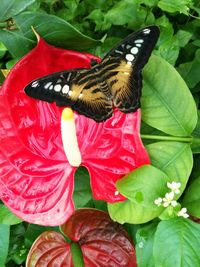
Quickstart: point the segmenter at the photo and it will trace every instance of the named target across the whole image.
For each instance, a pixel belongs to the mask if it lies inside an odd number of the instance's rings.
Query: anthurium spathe
[[[57,107],[56,105],[29,98],[24,92],[25,85],[34,79],[60,70],[84,67],[90,67],[91,59],[101,60],[92,55],[56,48],[49,45],[40,39],[36,47],[15,65],[9,74],[0,91],[0,198],[16,215],[27,221],[43,225],[58,225],[64,223],[74,210],[72,198],[74,183],[73,179],[76,168],[70,165],[64,152],[60,129],[62,108]],[[142,165],[149,163],[149,159],[140,139],[139,131],[140,127],[140,110],[134,113],[124,114],[116,109],[112,118],[102,123],[98,123],[82,115],[75,114],[75,120],[77,139],[81,157],[81,164],[89,170],[93,195],[95,199],[101,199],[109,202],[124,201],[124,197],[117,192],[115,185],[116,181],[129,172]]]
[[[53,231],[46,231],[39,236],[32,246],[27,257],[26,266],[29,267],[63,266],[68,267],[74,266],[97,267],[137,267],[136,260],[135,249],[126,231],[122,227],[122,226],[112,221],[107,213],[93,209],[79,209],[73,214],[61,228],[64,235],[66,235],[71,240],[70,244],[66,242],[60,233]],[[78,253],[79,251],[71,248],[74,244],[78,244],[82,253]],[[74,260],[78,257],[79,259],[79,264],[73,266]]]

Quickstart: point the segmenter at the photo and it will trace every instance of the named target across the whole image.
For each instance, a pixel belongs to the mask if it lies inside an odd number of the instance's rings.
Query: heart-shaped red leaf
[[[63,267],[73,267],[72,257],[70,249],[70,245],[66,242],[61,234],[55,231],[47,231],[43,233],[42,233],[34,243],[31,248],[27,257],[26,264],[27,267],[48,267],[52,266]]]
[[[66,223],[62,226],[62,230],[68,237],[74,241],[78,242],[81,248],[83,254],[84,262],[86,267],[104,267],[102,266],[111,267],[137,267],[134,247],[129,238],[125,230],[118,224],[112,221],[107,213],[98,210],[92,209],[80,209],[75,212]]]

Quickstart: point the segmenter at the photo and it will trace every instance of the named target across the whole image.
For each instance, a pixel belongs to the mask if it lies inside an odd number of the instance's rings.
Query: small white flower
[[[171,201],[171,205],[174,207],[178,205],[177,201],[176,200],[172,200],[174,201]]]
[[[154,201],[154,205],[155,204],[158,206],[160,206],[163,200],[160,196],[159,198]]]
[[[187,208],[183,207],[185,208],[183,208],[176,214],[180,217],[188,218],[189,216],[187,213]]]
[[[180,192],[181,183],[180,182],[176,182],[172,181],[174,182],[170,183],[168,181],[167,186],[167,187],[171,189],[175,194],[179,194]]]
[[[172,202],[174,197],[174,192],[172,191],[173,192],[166,193],[164,198],[163,199],[163,205],[164,207],[168,207]]]

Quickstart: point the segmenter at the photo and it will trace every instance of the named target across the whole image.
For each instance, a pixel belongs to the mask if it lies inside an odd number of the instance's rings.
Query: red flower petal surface
[[[72,201],[74,168],[69,165],[64,152],[61,139],[60,128],[61,109],[55,105],[29,98],[23,91],[24,86],[34,79],[53,72],[74,68],[89,67],[91,58],[99,59],[89,54],[60,49],[50,46],[40,39],[38,46],[16,64],[7,78],[0,93],[0,196],[3,202],[18,216],[30,222],[47,225],[55,225],[62,224],[72,213],[74,209]],[[139,137],[140,111],[125,115],[115,109],[113,117],[102,123],[98,123],[81,115],[76,115],[76,127],[83,165],[87,167],[91,175],[91,184],[93,192],[95,198],[114,202],[125,198],[116,192],[115,182],[130,171],[143,164],[149,163],[149,159]]]

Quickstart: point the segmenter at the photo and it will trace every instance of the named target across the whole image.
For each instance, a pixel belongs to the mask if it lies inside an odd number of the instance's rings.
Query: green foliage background
[[[167,192],[162,181],[180,181],[182,185],[181,192],[178,197],[181,205],[187,208],[190,215],[200,218],[200,122],[199,118],[200,88],[200,5],[199,0],[73,0],[2,0],[0,6],[0,70],[10,69],[17,61],[34,47],[37,41],[31,26],[50,44],[60,47],[89,52],[101,57],[105,54],[119,41],[128,34],[148,25],[155,24],[160,27],[161,34],[154,54],[144,70],[144,84],[142,100],[142,118],[141,135],[151,158],[152,167],[131,174],[117,184],[119,191],[129,198],[123,203],[108,204],[108,209],[112,218],[122,223],[126,222],[125,226],[136,245],[138,267],[166,266],[186,266],[199,267],[200,225],[188,219],[177,218],[173,211],[163,212],[162,208],[153,206],[152,199],[156,199],[158,191],[161,196]],[[27,253],[30,247],[39,234],[48,228],[22,222],[8,211],[3,204],[0,204],[0,267],[24,266]],[[92,200],[88,174],[83,167],[76,171],[74,201],[77,208],[86,206],[107,210],[106,203]],[[149,176],[149,184],[143,184],[143,179],[145,175]],[[1,84],[5,79],[1,70],[0,75]],[[137,188],[142,188],[139,198]],[[141,196],[145,196],[141,205]]]

